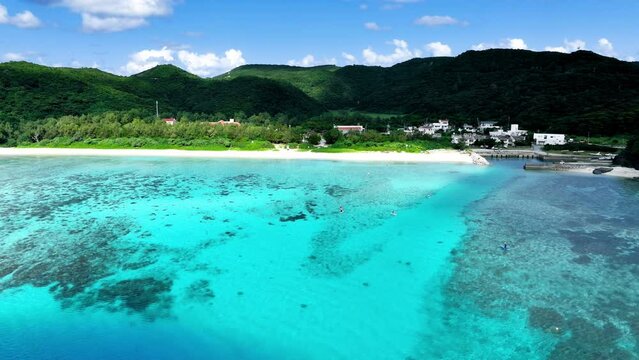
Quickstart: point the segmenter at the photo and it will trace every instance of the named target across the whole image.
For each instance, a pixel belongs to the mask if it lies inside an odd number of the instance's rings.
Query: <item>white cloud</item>
[[[311,54],[309,54],[300,60],[298,60],[292,59],[294,60],[290,60],[286,63],[290,66],[298,66],[307,67],[314,66],[316,62],[315,57]]]
[[[609,40],[605,38],[602,38],[598,40],[598,47],[600,52],[605,55],[610,56],[615,56],[614,46],[613,45]]]
[[[246,64],[246,62],[241,51],[234,49],[230,49],[225,52],[223,57],[219,57],[214,53],[208,53],[200,54],[184,50],[178,51],[178,58],[185,66],[187,71],[200,76],[206,77],[220,74],[242,65]]]
[[[24,11],[17,14],[13,16],[9,15],[8,11],[6,7],[0,4],[0,24],[4,24],[11,25],[21,28],[33,28],[40,27],[42,24],[40,20],[30,11]]]
[[[4,54],[2,58],[5,61],[22,61],[26,59],[27,58],[23,55],[22,54],[9,52],[9,53]]]
[[[344,52],[343,51],[342,56],[348,64],[354,64],[357,62],[357,58],[352,54]]]
[[[174,60],[173,51],[164,46],[161,50],[143,50],[133,54],[130,57],[130,61],[121,69],[128,74],[135,74],[152,68],[163,63],[167,63]]]
[[[632,62],[634,62],[638,60],[634,57],[632,56],[627,56],[625,59],[625,61]]]
[[[373,65],[388,66],[414,58],[422,55],[421,51],[409,49],[407,41],[395,39],[390,43],[396,47],[391,54],[380,54],[375,52],[371,47],[364,49],[362,53],[365,63],[369,65]]]
[[[544,49],[545,51],[556,52],[564,53],[568,53],[568,51],[565,47],[561,46],[554,47],[550,46],[546,46]]]
[[[509,38],[503,40],[496,44],[490,43],[482,43],[474,45],[470,48],[473,50],[484,50],[497,48],[514,49],[519,49],[524,50],[528,49],[528,46],[524,40],[520,38]]]
[[[507,40],[508,44],[508,47],[512,49],[520,49],[524,50],[529,48],[528,47],[524,40],[520,38],[517,38],[513,39],[509,39]]]
[[[432,16],[428,15],[420,18],[415,21],[416,24],[426,26],[435,27],[433,26],[451,25],[455,25],[460,24],[460,21],[452,17],[448,16]]]
[[[543,49],[546,51],[568,53],[584,49],[586,49],[586,43],[582,40],[577,39],[572,41],[564,40],[563,46],[548,46]]]
[[[60,0],[58,1],[48,1],[49,3],[69,8],[71,10],[78,13],[86,13],[103,16],[134,17],[141,17],[143,18],[155,16],[164,16],[172,13],[173,0]]]
[[[188,72],[205,77],[217,75],[228,71],[236,67],[246,64],[246,62],[241,51],[236,49],[230,49],[224,52],[224,56],[219,56],[214,53],[198,53],[180,49],[165,47],[158,49],[150,49],[137,52],[131,55],[128,63],[119,69],[125,74],[135,74],[152,68],[161,64],[175,63],[175,55]]]
[[[122,17],[99,17],[87,13],[83,13],[82,16],[83,30],[87,32],[118,32],[139,27],[147,24],[147,22],[144,18]]]
[[[452,50],[450,46],[446,44],[444,44],[440,42],[431,42],[425,46],[426,48],[432,56],[438,57],[443,56],[451,56],[452,54]]]
[[[317,60],[312,54],[309,54],[300,60],[290,60],[286,63],[290,66],[310,67],[314,66],[327,65],[334,65],[337,63],[337,59],[333,58],[321,60]]]
[[[72,11],[82,15],[83,25],[84,30],[90,32],[112,32],[128,30],[142,26],[147,24],[147,18],[168,15],[172,13],[175,0],[39,0],[41,1],[56,6],[66,7]]]
[[[360,10],[364,11],[368,10],[368,5],[366,4],[360,4],[359,7]]]
[[[364,27],[368,30],[377,31],[381,30],[381,28],[377,23],[373,22],[368,22],[364,24]]]

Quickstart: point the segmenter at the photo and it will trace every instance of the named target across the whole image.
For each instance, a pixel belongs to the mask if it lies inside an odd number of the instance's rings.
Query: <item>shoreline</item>
[[[552,162],[544,164],[536,163],[523,165],[526,171],[538,171],[563,172],[575,174],[594,176],[601,176],[634,179],[639,179],[639,170],[631,168],[606,164],[593,164],[571,163],[557,163]],[[612,169],[611,171],[595,175],[594,170],[599,168],[607,168]]]
[[[433,150],[423,153],[374,152],[321,153],[317,152],[290,150],[242,151],[232,151],[166,150],[132,149],[85,149],[63,148],[0,148],[0,157],[25,156],[36,156],[40,157],[53,156],[89,156],[112,157],[149,157],[182,158],[236,159],[273,160],[314,160],[360,162],[392,162],[415,163],[445,163],[479,165],[490,165],[486,159],[476,153],[456,150]]]
[[[597,175],[593,174],[593,171],[598,167],[590,166],[586,166],[588,167],[583,167],[566,169],[567,172],[594,176],[598,176],[615,177],[631,179],[639,179],[639,170],[618,166],[610,166],[613,170],[610,172]]]

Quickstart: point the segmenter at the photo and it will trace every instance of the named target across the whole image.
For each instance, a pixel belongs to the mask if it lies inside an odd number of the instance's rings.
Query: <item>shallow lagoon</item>
[[[639,182],[563,174],[522,172],[519,162],[499,162],[488,168],[461,165],[373,164],[309,161],[241,161],[172,159],[74,158],[3,158],[0,167],[0,358],[126,359],[137,358],[171,359],[175,358],[314,359],[338,358],[421,359],[508,358],[512,359],[637,358],[639,335]],[[498,248],[505,241],[511,245],[506,254]]]

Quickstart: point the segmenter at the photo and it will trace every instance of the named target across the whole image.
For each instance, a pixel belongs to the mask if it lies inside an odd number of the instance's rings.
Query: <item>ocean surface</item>
[[[0,359],[572,359],[639,359],[639,182],[612,178],[552,173],[523,172],[519,161],[504,161],[485,167],[463,165],[379,164],[310,161],[253,161],[129,158],[0,158]]]

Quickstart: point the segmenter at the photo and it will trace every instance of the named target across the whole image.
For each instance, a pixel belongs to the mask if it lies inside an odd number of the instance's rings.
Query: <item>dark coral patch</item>
[[[566,237],[572,245],[572,250],[577,253],[582,254],[592,254],[610,256],[614,256],[620,253],[620,248],[625,244],[625,240],[617,237],[608,232],[604,231],[585,232],[581,231],[561,231],[562,235]]]
[[[305,220],[307,216],[302,212],[299,213],[299,214],[286,217],[280,217],[280,222],[293,222],[301,220]]]
[[[160,280],[153,278],[142,278],[140,279],[124,280],[113,284],[102,287],[98,291],[96,302],[100,303],[113,304],[120,303],[121,306],[135,312],[143,312],[153,305],[170,303],[171,300],[165,295],[171,290],[172,284],[172,280]]]
[[[592,262],[592,258],[587,255],[582,255],[572,260],[574,263],[582,265],[586,265],[591,263]]]
[[[204,300],[209,300],[215,298],[215,294],[210,288],[210,282],[207,280],[198,280],[190,285],[187,290],[187,296],[190,298],[199,300],[203,301]]]
[[[533,307],[528,310],[528,325],[535,328],[540,329],[547,332],[554,333],[558,334],[564,332],[565,322],[564,317],[553,309],[537,307]]]
[[[569,339],[561,342],[555,347],[549,356],[549,359],[554,360],[582,359],[584,360],[607,359],[615,359],[617,360],[632,359],[631,354],[621,348],[617,347],[616,343],[622,335],[620,330],[610,323],[606,323],[602,328],[598,327],[584,319],[580,318],[575,318],[567,321],[567,325],[572,335]]]
[[[328,195],[335,198],[340,198],[345,196],[349,194],[351,191],[350,189],[337,185],[326,186],[325,193]]]

